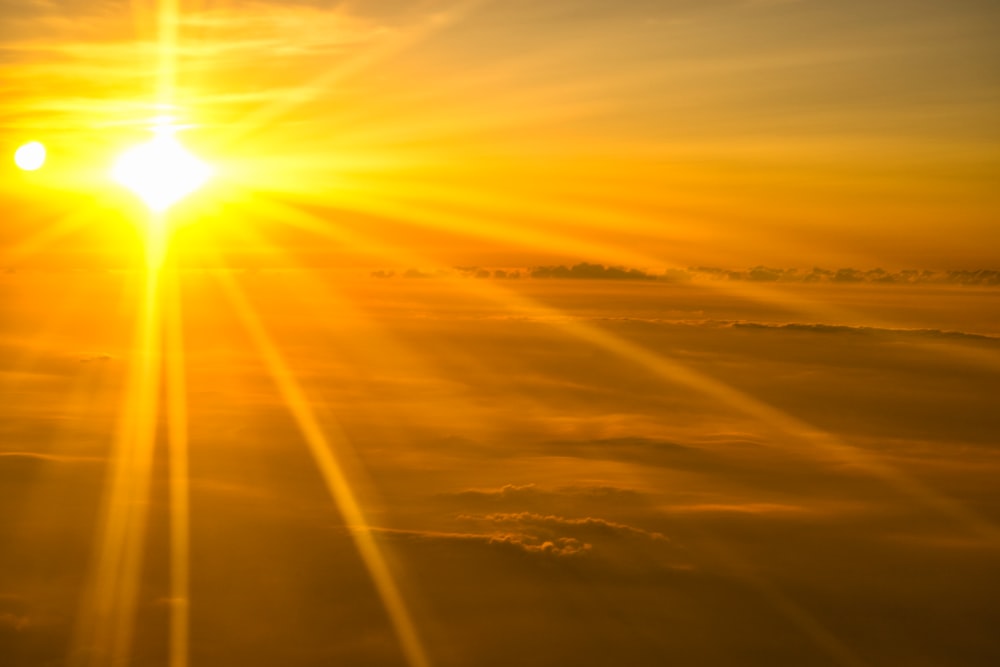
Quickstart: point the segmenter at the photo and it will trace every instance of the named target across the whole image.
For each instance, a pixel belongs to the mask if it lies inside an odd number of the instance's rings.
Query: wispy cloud
[[[370,527],[353,530],[370,530],[389,538],[411,542],[427,542],[476,544],[504,551],[556,557],[570,557],[583,555],[591,551],[592,545],[580,541],[571,537],[556,537],[552,539],[546,539],[526,533],[506,532],[473,533],[413,530]]]
[[[596,517],[570,518],[552,515],[544,515],[532,512],[520,512],[516,513],[496,513],[484,515],[460,515],[460,519],[503,525],[515,525],[537,529],[572,531],[577,534],[584,533],[642,538],[659,541],[668,539],[662,534],[654,531],[650,531]]]

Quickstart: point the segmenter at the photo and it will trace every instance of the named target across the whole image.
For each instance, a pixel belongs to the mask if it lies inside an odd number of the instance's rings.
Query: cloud
[[[715,322],[716,325],[730,326],[734,328],[783,330],[809,332],[825,334],[847,334],[922,337],[945,339],[963,339],[994,342],[1000,342],[1000,336],[959,331],[935,329],[910,329],[868,326],[840,325],[816,323],[773,323],[738,321],[731,322]]]
[[[496,268],[473,266],[456,266],[458,275],[497,279],[527,277],[535,279],[610,280],[644,280],[677,283],[720,281],[768,283],[831,283],[841,285],[935,285],[1000,286],[1000,270],[987,269],[951,270],[908,269],[889,271],[882,268],[860,269],[850,267],[831,269],[816,267],[809,270],[758,265],[747,269],[731,269],[708,266],[695,266],[684,269],[672,268],[657,271],[621,266],[584,262],[573,265],[558,265]],[[393,269],[384,269],[372,272],[372,277],[385,278],[404,274]],[[410,269],[409,274],[430,277],[433,273]],[[438,275],[449,275],[445,270]]]
[[[8,459],[12,465],[17,465],[17,461],[22,461],[24,465],[31,465],[45,463],[102,463],[106,461],[103,457],[91,456],[79,456],[32,452],[5,451],[0,453],[0,459]]]
[[[398,529],[378,527],[352,528],[352,529],[370,531],[394,540],[410,543],[446,543],[477,545],[493,548],[502,551],[531,554],[547,557],[568,557],[581,556],[590,552],[592,546],[572,537],[558,537],[547,539],[526,533],[512,532],[469,533],[423,530]]]
[[[490,536],[490,545],[511,545],[526,552],[563,557],[578,556],[590,552],[592,545],[571,537],[559,537],[549,540],[542,540],[533,536],[521,534],[503,534]]]
[[[9,612],[0,612],[0,626],[5,626],[12,629],[17,632],[21,632],[29,626],[30,620],[28,616],[17,615]]]
[[[462,529],[401,528],[378,526],[356,528],[352,530],[370,530],[398,541],[411,542],[454,542],[551,557],[594,557],[620,564],[627,562],[648,560],[652,556],[654,561],[667,561],[673,554],[667,538],[663,533],[596,516],[571,517],[547,512],[521,510],[516,512],[505,511],[476,514],[464,512],[455,515],[454,520]],[[575,500],[584,499],[583,506],[594,507],[585,501],[593,495],[593,489],[542,490],[532,485],[520,486],[508,485],[492,491],[464,492],[450,495],[451,500],[461,506],[470,500],[485,500],[494,503],[539,505],[539,499],[548,499],[548,507],[583,508]],[[607,494],[600,490],[600,495],[613,496],[618,492]],[[612,505],[605,508],[614,513],[616,508]],[[426,522],[429,517],[425,514],[422,520]]]
[[[525,498],[534,498],[544,493],[534,484],[518,485],[508,484],[496,489],[475,489],[465,490],[452,495],[456,497],[460,498],[495,501],[510,500],[517,500]]]
[[[84,363],[99,362],[110,362],[115,358],[111,355],[106,353],[99,353],[97,354],[91,354],[80,357],[79,361]]]
[[[517,513],[497,513],[485,515],[463,515],[458,518],[463,519],[505,525],[511,524],[533,529],[554,530],[569,530],[576,534],[589,533],[604,536],[617,536],[643,538],[655,541],[663,541],[667,539],[663,534],[595,517],[571,518],[527,512]]]
[[[31,615],[29,602],[21,596],[9,595],[0,594],[0,629],[4,628],[11,629],[17,632],[24,631],[31,623]]]
[[[991,286],[1000,285],[1000,270],[985,269],[971,270],[947,270],[943,271],[906,269],[897,271],[888,271],[882,268],[860,269],[850,267],[831,269],[816,267],[807,271],[794,268],[778,268],[759,266],[744,270],[702,266],[697,266],[686,270],[691,279],[701,279],[758,282],[831,283],[844,285],[857,284],[895,284],[902,285],[925,284],[945,284]]]
[[[562,266],[543,266],[532,268],[528,274],[533,278],[551,278],[601,280],[652,280],[656,278],[642,270],[617,266],[606,266],[599,264],[592,264],[584,262],[570,267]]]
[[[806,512],[813,513],[810,509],[800,506],[775,503],[751,503],[733,504],[705,503],[707,504],[675,505],[663,509],[673,513],[727,513],[761,515],[769,515],[790,513],[795,514]]]
[[[510,484],[498,488],[488,489],[469,489],[441,495],[437,497],[446,508],[454,508],[462,517],[476,510],[484,515],[498,516],[520,512],[528,512],[540,516],[572,512],[625,512],[644,511],[652,505],[651,499],[641,492],[635,489],[606,485],[588,485],[548,488],[543,488],[533,484],[516,485]]]

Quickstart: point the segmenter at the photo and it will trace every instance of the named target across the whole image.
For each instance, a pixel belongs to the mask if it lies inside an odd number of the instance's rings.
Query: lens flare
[[[174,204],[201,187],[212,177],[213,169],[186,149],[175,136],[172,128],[158,128],[153,138],[147,142],[133,147],[122,154],[113,167],[112,176],[115,181],[131,190],[155,213],[162,213]]]
[[[14,157],[15,164],[22,170],[27,171],[34,171],[39,169],[44,165],[47,155],[47,151],[43,144],[37,141],[33,141],[19,147],[16,151]]]

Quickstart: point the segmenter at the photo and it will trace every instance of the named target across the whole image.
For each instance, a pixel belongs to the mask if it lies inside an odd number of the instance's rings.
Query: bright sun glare
[[[189,152],[175,137],[176,128],[162,126],[155,129],[153,138],[147,142],[133,147],[121,155],[113,167],[112,176],[115,181],[133,191],[154,213],[162,213],[175,203],[202,186],[212,175],[213,171],[211,167]]]
[[[46,150],[43,144],[35,140],[20,147],[15,153],[14,160],[16,164],[21,170],[28,171],[34,171],[39,169],[44,165],[46,158]]]

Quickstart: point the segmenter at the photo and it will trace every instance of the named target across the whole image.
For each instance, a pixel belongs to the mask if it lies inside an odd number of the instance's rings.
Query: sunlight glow
[[[89,593],[86,597],[71,656],[75,665],[128,664],[136,625],[136,612],[141,588],[150,492],[159,409],[158,390],[161,380],[162,315],[160,305],[160,271],[151,269],[146,274],[141,306],[137,315],[133,352],[135,360],[128,372],[127,390],[124,394],[118,429],[113,445],[114,455],[110,458],[101,520],[95,539],[95,556],[91,566]],[[75,659],[89,655],[90,660],[78,664]]]
[[[1000,11],[975,2],[897,12],[862,1],[840,10],[757,0],[738,3],[507,3],[461,0],[418,3],[129,1],[123,11],[95,11],[97,3],[30,1],[0,7],[13,39],[3,45],[4,144],[0,182],[0,495],[0,598],[0,664],[81,667],[251,667],[311,662],[436,667],[516,662],[662,664],[729,664],[767,655],[768,664],[870,665],[990,661],[1000,535],[996,408],[988,398],[1000,391],[1000,188],[990,188],[997,166],[995,79],[981,76]]]
[[[204,185],[213,174],[212,168],[188,151],[175,137],[175,128],[161,126],[155,130],[154,138],[127,151],[117,160],[112,171],[112,176],[116,182],[128,188],[138,195],[153,212],[162,213],[175,203]]]
[[[542,316],[573,338],[591,343],[643,368],[669,383],[682,385],[757,420],[761,424],[809,443],[813,455],[856,467],[885,482],[943,515],[955,520],[988,544],[1000,546],[1000,529],[987,519],[902,472],[889,462],[760,399],[660,352],[648,349],[600,327],[566,317],[561,311],[487,282],[450,279],[459,290],[521,312],[525,316]],[[357,250],[393,259],[398,263],[420,266],[436,264],[422,255],[385,247],[354,231],[335,225],[292,207],[282,207],[280,215],[284,221],[350,245]],[[400,215],[406,212],[402,209],[391,214]]]
[[[188,663],[190,624],[190,537],[188,395],[185,368],[185,350],[181,319],[182,311],[179,281],[176,273],[172,273],[167,287],[164,308],[164,361],[167,414],[167,440],[169,475],[170,537],[170,646],[169,667],[185,667]]]
[[[34,171],[39,169],[45,164],[47,152],[45,146],[36,140],[20,146],[15,153],[14,158],[15,163],[21,170],[28,171]]]

